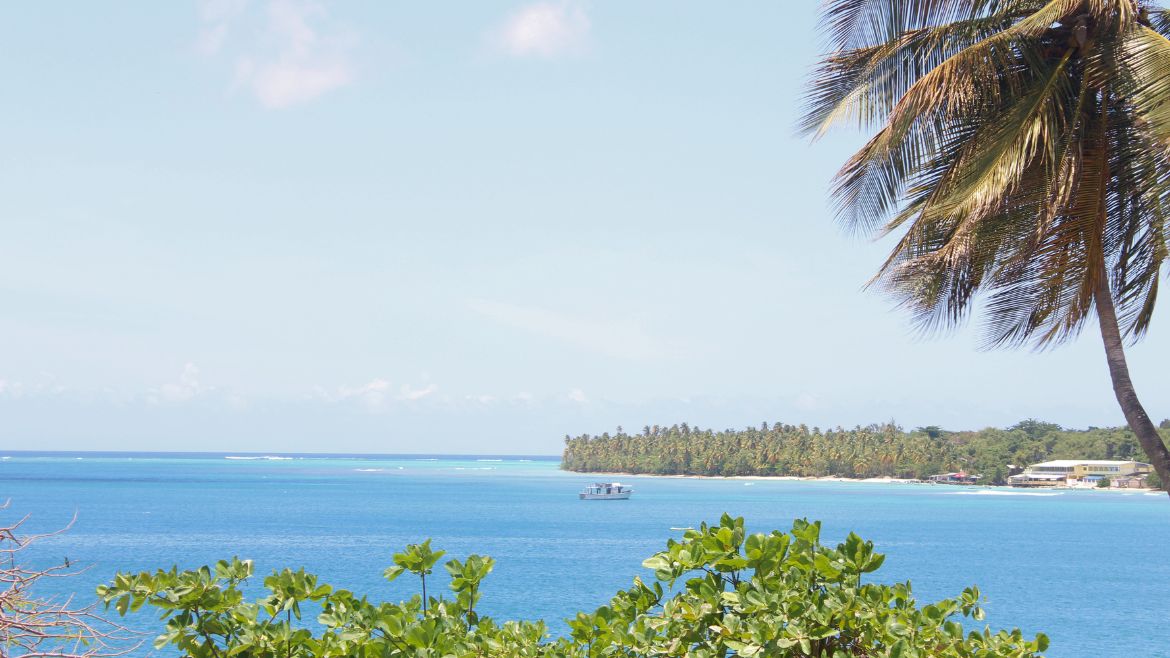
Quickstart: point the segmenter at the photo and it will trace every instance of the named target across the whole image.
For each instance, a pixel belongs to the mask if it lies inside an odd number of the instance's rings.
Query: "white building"
[[[1029,466],[1023,473],[1009,477],[1009,485],[1020,487],[1053,486],[1074,486],[1092,483],[1105,477],[1114,478],[1144,476],[1152,471],[1152,466],[1146,463],[1131,461],[1103,460],[1054,460]]]

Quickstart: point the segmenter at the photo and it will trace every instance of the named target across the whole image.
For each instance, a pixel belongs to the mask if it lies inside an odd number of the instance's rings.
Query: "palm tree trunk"
[[[1170,493],[1170,453],[1138,398],[1130,377],[1122,340],[1107,276],[1100,275],[1094,290],[1094,300],[1114,391],[1127,422]]]

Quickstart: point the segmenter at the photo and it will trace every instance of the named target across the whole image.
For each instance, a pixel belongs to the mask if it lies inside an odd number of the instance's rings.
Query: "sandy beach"
[[[566,471],[577,475],[604,478],[632,477],[758,481],[798,481],[867,484],[895,484],[918,485],[945,488],[965,489],[1025,493],[1030,491],[1045,492],[1083,491],[1134,495],[1138,494],[1167,495],[1166,492],[1150,489],[1078,487],[1013,487],[1005,485],[967,485],[939,484],[911,478],[878,477],[864,478],[851,478],[836,476],[776,476],[754,475],[717,476],[690,474],[654,474],[618,472],[586,472]]]

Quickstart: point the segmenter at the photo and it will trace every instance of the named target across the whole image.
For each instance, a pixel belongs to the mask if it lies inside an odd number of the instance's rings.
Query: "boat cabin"
[[[633,491],[632,487],[615,482],[611,483],[595,483],[584,488],[579,494],[579,499],[628,499]]]

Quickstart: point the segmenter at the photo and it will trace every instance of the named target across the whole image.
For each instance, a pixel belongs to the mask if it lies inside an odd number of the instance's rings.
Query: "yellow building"
[[[1106,477],[1112,478],[1143,476],[1153,471],[1150,464],[1134,461],[1098,460],[1054,460],[1029,466],[1023,473],[1009,477],[1009,485],[1025,487],[1044,486],[1074,486],[1081,483],[1091,483]]]

